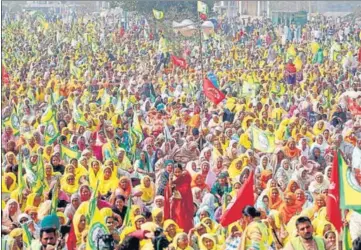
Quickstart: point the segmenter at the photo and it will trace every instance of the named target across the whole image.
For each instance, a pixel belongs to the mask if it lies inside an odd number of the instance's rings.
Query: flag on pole
[[[220,219],[220,224],[224,227],[225,227],[238,220],[242,217],[242,210],[248,205],[254,205],[254,199],[255,201],[253,189],[254,183],[254,172],[252,171],[246,181],[238,192],[235,201],[230,203]]]
[[[56,214],[57,212],[58,201],[59,187],[59,183],[57,180],[57,182],[52,189],[52,196],[51,203],[50,214]]]
[[[32,239],[32,236],[30,232],[27,224],[25,223],[21,225],[21,226],[23,230],[23,241],[25,245],[26,249],[30,248]]]
[[[60,135],[58,127],[55,116],[55,114],[53,114],[52,118],[46,123],[45,134],[45,143],[48,145],[52,144],[57,138]]]
[[[207,78],[204,78],[203,81],[203,90],[206,97],[212,102],[217,105],[224,99],[225,99],[225,96],[223,92],[222,92],[214,86],[212,82]]]
[[[339,174],[338,155],[337,151],[335,151],[333,157],[333,161],[330,181],[330,185],[328,191],[327,202],[326,200],[327,206],[327,212],[330,222],[334,225],[338,232],[340,232],[342,225],[342,217],[340,207],[340,192],[339,194],[340,189]]]
[[[361,212],[361,188],[356,176],[359,175],[361,170],[353,168],[348,166],[339,151],[338,156],[339,178],[340,190],[339,188],[340,200],[340,205],[341,209],[349,209]]]
[[[185,69],[189,66],[188,65],[185,59],[177,57],[173,55],[171,55],[171,60],[173,64],[180,67],[181,68]]]
[[[19,135],[20,131],[20,120],[14,107],[12,113],[10,116],[10,117],[5,120],[3,124],[4,124],[5,127],[9,126],[13,130],[13,134],[16,136]]]
[[[252,136],[253,148],[265,153],[271,153],[274,151],[275,147],[275,138],[274,134],[264,131],[258,128],[253,126],[252,129]]]
[[[197,11],[201,13],[206,14],[208,10],[207,4],[201,1],[197,1]]]
[[[60,145],[61,157],[62,159],[66,158],[70,159],[69,160],[74,158],[79,159],[81,155],[79,151],[72,149],[62,144]]]
[[[5,67],[4,66],[3,64],[2,66],[1,79],[2,83],[7,84],[11,83],[10,82],[9,74],[7,72]]]
[[[154,9],[153,10],[153,14],[156,19],[159,20],[163,19],[164,15],[165,14],[161,11]]]
[[[87,127],[88,126],[88,122],[87,122],[85,117],[83,113],[79,110],[78,109],[75,101],[74,100],[73,113],[73,117],[75,122],[80,125],[83,126]]]

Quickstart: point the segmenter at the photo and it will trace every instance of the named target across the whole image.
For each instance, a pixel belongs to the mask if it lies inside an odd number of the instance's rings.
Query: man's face
[[[299,236],[306,240],[308,240],[312,239],[313,229],[312,224],[309,222],[305,222],[303,223],[299,223],[301,224],[297,225],[297,231]]]
[[[57,241],[57,236],[54,232],[48,233],[44,232],[40,240],[43,247],[46,248],[48,245],[55,246]]]

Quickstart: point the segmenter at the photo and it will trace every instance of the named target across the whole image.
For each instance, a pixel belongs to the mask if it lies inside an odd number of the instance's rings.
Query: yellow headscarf
[[[175,221],[171,219],[167,219],[164,223],[163,227],[164,231],[164,233],[166,236],[168,240],[168,241],[172,241],[173,239],[168,235],[167,230],[169,226],[174,225],[175,227],[176,234],[177,233],[183,232],[183,229],[180,229],[178,225]]]
[[[38,194],[36,193],[32,193],[28,195],[27,198],[26,207],[34,206],[34,201],[36,196],[38,196]]]
[[[175,237],[173,239],[171,246],[172,246],[176,249],[174,250],[180,250],[182,249],[178,248],[178,242],[181,236],[183,236],[187,237],[187,234],[183,232],[179,233],[177,233]],[[193,250],[193,248],[188,245],[184,250]]]
[[[105,180],[104,175],[105,170],[108,169],[113,172],[112,168],[109,166],[105,166],[107,167],[104,167],[101,173],[98,178],[99,182],[98,191],[103,195],[107,194],[110,191],[114,191],[118,185],[118,180],[115,178],[113,178],[112,173],[108,180]]]
[[[62,190],[68,194],[72,194],[76,192],[77,192],[78,188],[79,188],[79,184],[74,180],[74,184],[75,185],[70,185],[67,183],[67,179],[71,176],[74,176],[74,179],[75,179],[75,175],[68,173],[69,174],[65,174],[63,178],[61,180],[61,190]]]
[[[228,170],[228,171],[230,178],[234,178],[241,174],[244,164],[244,156],[241,156],[237,158],[232,161],[230,166]],[[238,162],[242,162],[242,164],[240,168],[241,169],[237,169],[237,167],[236,167]]]
[[[151,178],[147,176],[143,176],[141,180],[141,185],[140,183],[139,188],[142,192],[142,196],[141,197],[142,201],[147,203],[151,202],[154,198],[155,192],[155,188],[154,184],[151,179]],[[145,179],[149,179],[150,183],[150,185],[151,186],[147,187],[144,185]]]
[[[208,250],[208,248],[204,245],[203,241],[204,239],[208,239],[212,241],[213,242],[213,246],[212,250],[216,250],[218,249],[215,238],[210,234],[208,233],[204,234],[200,237],[200,238],[199,242],[200,250]]]
[[[76,237],[76,243],[77,247],[81,244],[82,238],[82,232],[79,232],[79,230],[78,226],[81,220],[82,215],[83,216],[85,217],[85,214],[80,213],[77,211],[74,216],[73,219],[73,226]],[[83,229],[86,230],[86,229],[87,228]]]
[[[16,177],[14,173],[8,172],[9,173],[5,173],[2,178],[2,185],[1,183],[2,189],[2,193],[10,193],[16,189],[17,188]],[[5,183],[5,179],[6,177],[10,177],[13,181],[13,182],[10,186],[8,189]]]

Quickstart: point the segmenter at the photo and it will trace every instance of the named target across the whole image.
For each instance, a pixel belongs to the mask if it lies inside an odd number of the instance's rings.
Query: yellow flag
[[[153,14],[156,19],[159,20],[163,19],[164,15],[165,14],[161,11],[154,9],[153,10]]]
[[[252,127],[252,138],[253,148],[254,148],[262,152],[268,153],[272,153],[274,151],[275,147],[275,138],[274,134],[264,131],[256,127]]]

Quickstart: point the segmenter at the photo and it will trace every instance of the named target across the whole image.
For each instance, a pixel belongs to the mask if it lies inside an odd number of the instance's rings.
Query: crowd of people
[[[202,37],[201,46],[198,34],[188,38],[170,29],[158,30],[138,14],[131,16],[127,24],[90,14],[75,14],[71,18],[62,16],[50,17],[38,12],[23,12],[6,18],[2,28],[2,207],[2,249],[171,249],[175,250],[256,249],[338,249],[342,233],[348,233],[355,250],[361,247],[361,211],[353,210],[345,211],[344,228],[340,234],[329,220],[326,207],[334,152],[339,152],[351,170],[348,177],[356,189],[361,193],[361,46],[361,28],[357,23],[326,19],[318,19],[301,26],[294,24],[287,26],[272,24],[269,19],[228,19],[222,16],[213,18],[214,31]],[[239,212],[240,218],[224,228],[220,223],[223,215],[234,202],[250,175],[254,177],[254,202]],[[211,73],[215,78],[215,87],[226,96],[219,104],[214,103],[205,96],[202,82]],[[274,137],[275,148],[255,149],[254,127]],[[170,56],[184,59],[187,66],[174,64]]]

